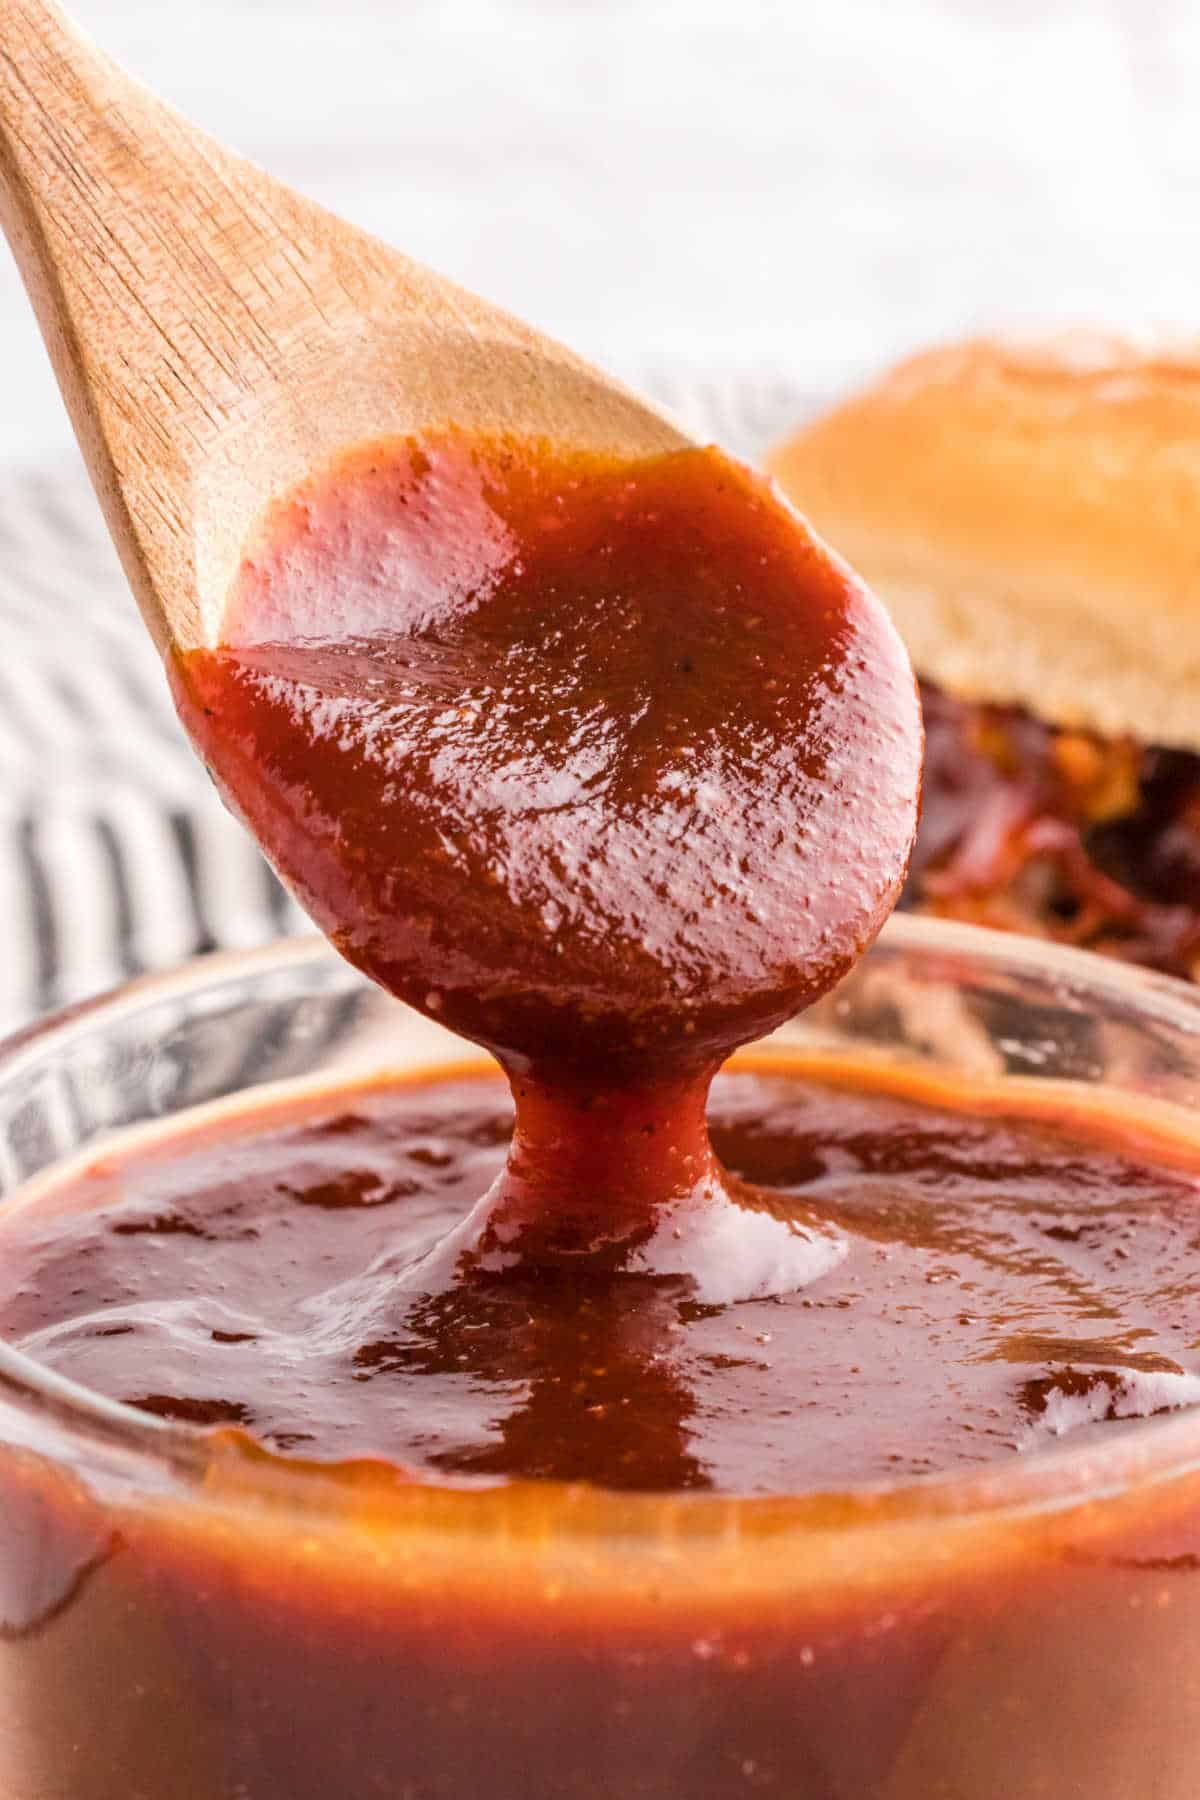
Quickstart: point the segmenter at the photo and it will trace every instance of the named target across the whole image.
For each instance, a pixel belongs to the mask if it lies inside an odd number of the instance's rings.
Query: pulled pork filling
[[[921,683],[927,738],[923,816],[902,905],[945,916],[1038,935],[1112,954],[1177,976],[1200,980],[1200,757],[1184,751],[1146,748],[1129,739],[1112,741],[1046,726],[1022,710],[958,702],[928,683]]]

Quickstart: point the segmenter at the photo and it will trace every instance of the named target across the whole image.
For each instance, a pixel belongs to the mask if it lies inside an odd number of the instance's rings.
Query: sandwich
[[[923,815],[903,904],[916,910],[1027,932],[1115,955],[1166,973],[1200,980],[1200,344],[1157,344],[1076,330],[1040,341],[982,339],[928,352],[906,361],[778,446],[768,463],[787,494],[888,604],[918,672],[925,706],[927,751]]]

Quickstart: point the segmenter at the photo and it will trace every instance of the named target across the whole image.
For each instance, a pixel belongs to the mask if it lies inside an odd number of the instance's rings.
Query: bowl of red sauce
[[[512,1117],[508,1089],[489,1059],[380,992],[318,942],[200,961],[39,1025],[0,1052],[0,1789],[8,1800],[507,1800],[511,1796],[716,1800],[765,1792],[797,1800],[1030,1800],[1036,1795],[1193,1800],[1200,1731],[1200,995],[1095,957],[941,922],[896,918],[848,978],[800,1020],[737,1055],[713,1085],[709,1128],[723,1164],[815,1242],[811,1277],[787,1295],[697,1301],[679,1276],[556,1273],[537,1294],[503,1272],[448,1300],[381,1300],[399,1235],[410,1251],[472,1205],[501,1165]]]

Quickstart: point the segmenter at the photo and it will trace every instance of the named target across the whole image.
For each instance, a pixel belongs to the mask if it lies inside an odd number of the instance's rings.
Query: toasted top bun
[[[982,339],[917,355],[774,450],[768,464],[789,496],[889,605],[918,671],[961,698],[1021,705],[1052,724],[1200,751],[1200,341],[1168,345],[1079,330],[1036,341]]]

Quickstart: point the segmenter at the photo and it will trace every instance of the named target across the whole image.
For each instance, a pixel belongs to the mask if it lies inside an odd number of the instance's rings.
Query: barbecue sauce
[[[348,959],[399,997],[496,1053],[512,1081],[517,1116],[510,1157],[491,1191],[412,1282],[440,1286],[470,1268],[601,1260],[629,1271],[688,1273],[709,1300],[789,1289],[822,1272],[839,1254],[828,1234],[780,1221],[719,1169],[705,1130],[705,1099],[714,1071],[735,1045],[768,1032],[829,988],[870,942],[900,891],[915,826],[922,732],[912,674],[884,611],[766,483],[713,451],[688,450],[634,463],[451,434],[359,450],[274,509],[247,554],[215,650],[192,650],[174,670],[179,710],[221,788],[318,924]]]
[[[1200,1157],[1101,1116],[1021,1113],[1010,1085],[923,1095],[879,1074],[736,1063],[709,1082],[726,1053],[824,993],[872,937],[901,883],[913,828],[920,744],[911,678],[890,627],[848,572],[758,482],[707,451],[629,466],[452,437],[358,452],[275,509],[246,555],[218,649],[182,657],[173,672],[180,710],[226,795],[341,952],[392,992],[495,1052],[507,1075],[457,1072],[267,1102],[114,1145],[0,1217],[0,1331],[49,1367],[170,1423],[214,1428],[144,1456],[101,1419],[69,1469],[41,1453],[52,1407],[0,1464],[0,1789],[14,1800],[728,1800],[1034,1800],[1037,1795],[1192,1800],[1200,1751],[1200,1476],[1156,1479],[1152,1445],[1071,1484],[1045,1472],[1004,1505],[991,1464],[1067,1436],[1121,1446],[1129,1419],[1193,1403],[1200,1331],[1193,1266]],[[979,1487],[894,1488],[951,1469]]]

